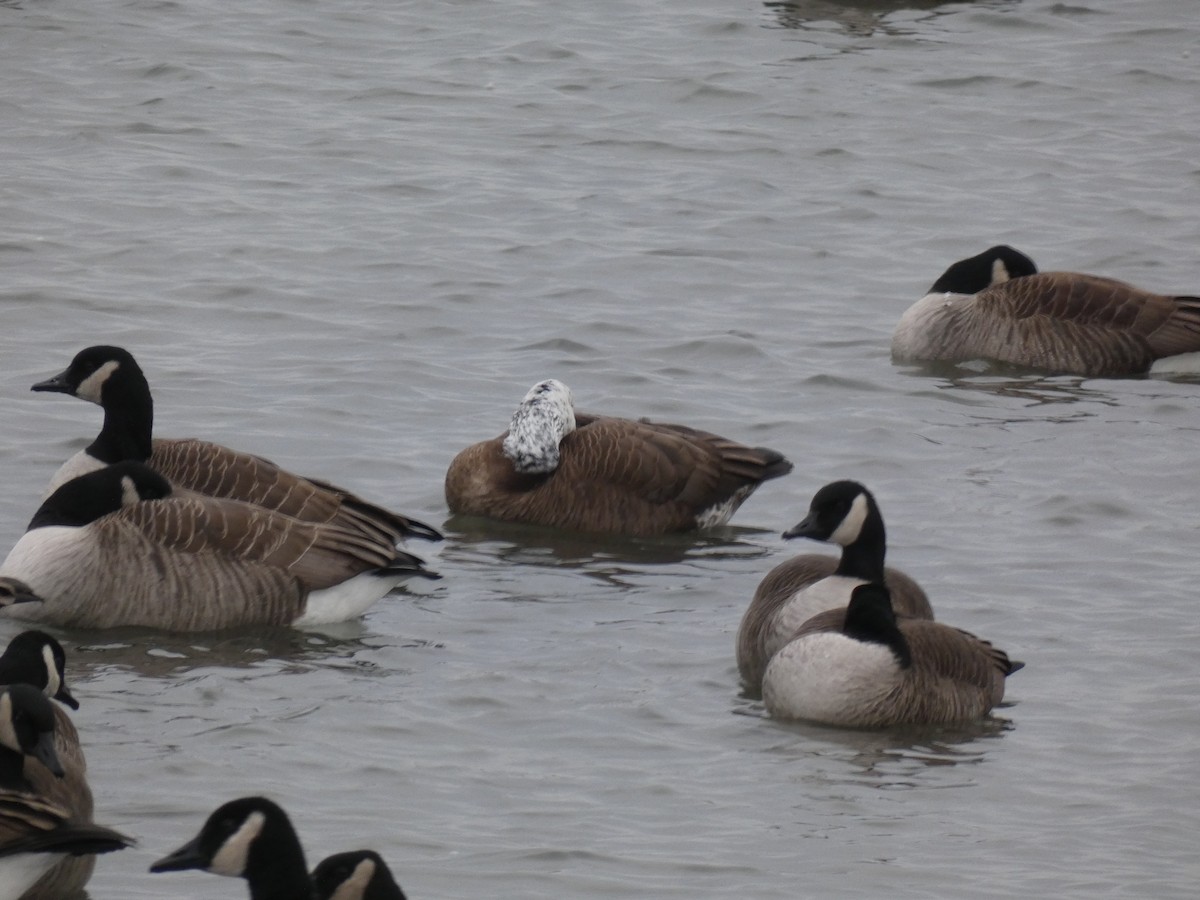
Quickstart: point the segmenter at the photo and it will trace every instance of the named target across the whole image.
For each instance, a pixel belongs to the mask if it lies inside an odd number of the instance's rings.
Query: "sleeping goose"
[[[319,863],[312,873],[318,900],[406,900],[405,895],[395,880],[386,863],[377,852],[369,850],[359,850],[332,855]]]
[[[812,618],[771,658],[763,678],[763,703],[772,716],[849,727],[879,728],[905,724],[930,725],[963,722],[981,718],[1003,699],[1006,677],[1025,664],[1011,661],[1003,651],[966,632],[930,620],[896,619],[887,589],[880,584],[864,584],[854,588],[847,609],[830,609]]]
[[[683,426],[587,414],[574,410],[572,392],[558,380],[546,380],[534,386],[525,396],[505,435],[465,448],[451,463],[445,481],[446,502],[453,513],[573,530],[647,536],[723,525],[761,482],[787,474],[793,465],[774,450],[748,447],[718,436]]]
[[[108,466],[67,482],[46,500],[0,568],[0,573],[26,581],[44,602],[10,607],[9,613],[66,627],[91,628],[142,626],[175,631],[215,630],[248,625],[321,625],[357,617],[401,581],[413,575],[438,578],[416,557],[334,525],[305,522],[245,502],[176,493],[162,476],[140,463],[126,462]]]
[[[315,888],[306,866],[303,849],[287,814],[275,803],[263,797],[244,797],[224,804],[212,813],[194,838],[149,867],[152,873],[198,869],[220,875],[244,878],[248,883],[251,900],[315,900]]]
[[[848,605],[853,588],[867,582],[883,581],[889,586],[898,615],[932,620],[933,612],[925,592],[914,580],[899,570],[884,566],[886,539],[884,522],[873,495],[860,483],[840,480],[824,486],[813,497],[806,519],[782,535],[785,539],[803,537],[840,544],[843,551],[838,561],[824,555],[804,554],[777,565],[759,585],[739,627],[736,649],[740,676],[748,692],[755,693],[760,689],[763,673],[773,654],[811,617],[827,609]]]
[[[129,838],[103,826],[80,821],[66,809],[38,789],[38,778],[29,774],[35,760],[54,775],[61,777],[62,769],[55,753],[55,715],[51,703],[33,686],[15,683],[0,690],[0,900],[17,900],[52,867],[67,856],[112,852],[132,844]]]
[[[892,341],[892,360],[901,363],[986,359],[1049,372],[1097,377],[1162,372],[1196,370],[1196,358],[1169,359],[1200,352],[1200,297],[1158,295],[1109,278],[1069,272],[1039,273],[1031,259],[1009,246],[996,246],[977,256],[955,263],[934,283],[927,295],[907,310],[897,324]]]
[[[153,403],[148,382],[132,355],[121,347],[95,346],[79,351],[65,372],[31,386],[33,391],[65,393],[100,405],[104,411],[104,424],[96,440],[65,463],[52,478],[48,494],[72,478],[118,461],[146,462],[176,486],[210,496],[245,501],[307,521],[333,524],[393,544],[408,536],[440,541],[441,532],[420,522],[382,508],[326,482],[297,476],[262,458],[196,439],[152,439]]]
[[[64,710],[56,704],[51,704],[55,720],[55,753],[65,774],[61,778],[54,775],[39,761],[26,760],[25,774],[38,794],[66,811],[74,823],[91,823],[93,815],[93,799],[86,775],[86,762],[76,728]],[[44,695],[74,709],[80,706],[67,687],[65,679],[65,653],[59,642],[45,632],[30,630],[14,636],[0,657],[0,685],[25,684],[41,690]],[[87,854],[63,859],[41,878],[25,896],[25,900],[47,900],[76,895],[87,884],[94,867],[94,856]]]

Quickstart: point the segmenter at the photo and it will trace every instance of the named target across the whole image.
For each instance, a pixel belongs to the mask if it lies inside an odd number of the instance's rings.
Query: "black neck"
[[[25,755],[0,744],[0,788],[23,791],[32,791],[32,787],[26,778],[23,771]]]
[[[144,462],[148,460],[152,451],[153,403],[149,387],[140,370],[134,371],[128,366],[121,366],[102,388],[103,426],[98,436],[86,450],[90,455],[108,464],[129,460]]]
[[[307,869],[307,864],[298,839],[293,833],[289,835],[276,834],[274,839],[269,838],[264,842],[262,836],[254,842],[244,875],[250,887],[251,900],[315,900],[316,890]]]
[[[911,651],[907,641],[898,627],[888,591],[880,584],[859,585],[853,592],[846,613],[843,630],[846,635],[857,640],[886,646],[893,651],[902,669],[911,666]]]
[[[859,579],[869,582],[883,583],[886,548],[886,534],[882,518],[872,501],[868,501],[870,505],[868,513],[863,523],[858,538],[851,544],[844,546],[835,574]]]

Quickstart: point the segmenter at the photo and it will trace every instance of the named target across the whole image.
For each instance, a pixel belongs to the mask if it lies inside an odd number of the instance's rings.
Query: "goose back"
[[[723,437],[684,426],[576,413],[576,428],[561,438],[558,466],[549,474],[517,472],[502,446],[509,432],[461,451],[448,469],[445,484],[447,503],[453,513],[581,531],[646,536],[686,531],[724,524],[761,482],[787,474],[793,465],[774,450],[749,447]]]
[[[985,359],[1038,370],[1097,377],[1146,373],[1157,360],[1200,351],[1200,297],[1159,295],[1111,278],[1071,272],[1034,272],[983,284],[956,281],[947,275],[901,317],[893,337],[892,352],[895,362],[963,361]],[[995,255],[1008,248],[998,247],[980,256]]]

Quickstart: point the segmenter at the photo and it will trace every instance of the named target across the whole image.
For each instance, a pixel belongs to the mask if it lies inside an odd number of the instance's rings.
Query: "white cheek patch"
[[[217,874],[233,877],[241,877],[245,870],[251,845],[261,832],[266,818],[260,811],[254,811],[246,819],[239,829],[225,841],[212,859],[207,871]]]
[[[866,495],[859,493],[852,502],[851,508],[842,521],[827,540],[841,546],[848,546],[854,543],[860,535],[869,511]]]
[[[62,680],[59,674],[57,666],[52,649],[48,644],[42,647],[42,654],[43,662],[46,668],[47,678],[47,685],[45,691],[46,696],[53,697],[57,694],[62,685]]]
[[[24,753],[12,723],[12,704],[10,696],[7,692],[0,696],[0,744],[18,753]]]
[[[78,398],[92,402],[96,404],[101,404],[101,393],[103,385],[108,379],[119,367],[119,362],[112,359],[101,366],[80,384],[74,393]]]
[[[568,387],[557,380],[547,380],[536,385],[528,392],[511,420],[508,434],[503,443],[503,452],[512,462],[518,472],[543,474],[553,472],[559,464],[559,442],[576,427],[572,395]]]
[[[1010,274],[1003,260],[998,258],[993,261],[992,270],[991,285],[1001,284],[1010,280]]]
[[[328,900],[362,900],[375,873],[376,867],[374,861],[368,858],[361,861],[355,868],[350,877],[340,884]]]
[[[121,500],[121,506],[131,506],[141,502],[142,499],[134,482],[130,476],[124,476],[121,480],[122,495]]]

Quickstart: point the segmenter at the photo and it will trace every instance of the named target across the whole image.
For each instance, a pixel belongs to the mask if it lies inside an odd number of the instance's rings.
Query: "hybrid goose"
[[[50,701],[31,685],[17,684],[0,689],[0,900],[18,900],[52,867],[67,856],[112,852],[132,844],[129,838],[103,826],[79,821],[67,810],[38,791],[35,781],[27,775],[31,761],[38,760],[50,772],[61,778],[62,769],[55,754],[55,716]]]
[[[67,627],[90,628],[142,626],[175,631],[215,630],[251,625],[320,625],[357,617],[401,581],[413,575],[438,578],[416,557],[335,525],[306,522],[244,502],[191,495],[177,496],[165,478],[140,463],[128,462],[108,466],[67,482],[46,500],[0,568],[0,574],[25,580],[44,602],[9,607],[10,613]]]
[[[723,525],[761,482],[789,473],[793,465],[774,450],[748,447],[722,437],[683,426],[587,414],[575,410],[571,391],[558,380],[546,380],[532,387],[515,413],[506,434],[464,449],[451,463],[445,481],[446,502],[453,513],[573,530],[646,537]]]
[[[1006,678],[1025,664],[1011,661],[1003,651],[966,632],[936,622],[917,619],[897,620],[886,588],[875,583],[856,586],[847,609],[830,609],[805,622],[795,637],[773,656],[763,677],[763,703],[772,716],[847,727],[878,728],[907,724],[928,725],[959,723],[981,718],[1003,699]]]
[[[38,761],[26,760],[25,774],[38,794],[66,811],[74,823],[91,823],[93,815],[93,799],[86,775],[86,763],[77,731],[70,718],[58,704],[51,704],[55,720],[55,752],[64,772],[63,777],[57,777]],[[25,684],[41,690],[45,696],[77,710],[79,705],[67,687],[65,679],[65,652],[56,640],[43,631],[24,631],[13,638],[0,657],[0,685]],[[94,857],[88,854],[65,858],[47,872],[25,896],[25,900],[49,900],[76,895],[88,883],[94,867]]]
[[[892,358],[899,363],[986,359],[1049,372],[1095,377],[1198,370],[1196,357],[1171,358],[1200,352],[1200,297],[1158,295],[1109,278],[1069,272],[1039,273],[1032,260],[1009,246],[996,246],[977,256],[955,263],[937,280],[926,295],[903,314],[892,337]]]
[[[121,347],[95,346],[79,351],[65,372],[31,386],[33,391],[65,393],[102,406],[105,423],[96,439],[62,466],[51,481],[48,495],[71,478],[119,461],[145,462],[178,487],[213,497],[241,500],[314,523],[331,523],[393,545],[407,536],[439,541],[442,534],[430,526],[375,505],[327,482],[297,476],[262,458],[196,439],[152,439],[153,403],[148,382],[132,355]]]
[[[152,865],[150,871],[155,873],[196,869],[227,876],[244,878],[248,884],[251,900],[405,900],[380,856],[370,850],[335,855],[325,860],[309,875],[302,846],[289,817],[281,807],[264,797],[245,797],[226,803],[211,814],[194,839]]]
[[[904,572],[884,566],[886,539],[884,522],[873,495],[860,483],[840,480],[824,486],[813,497],[806,519],[782,535],[785,539],[802,537],[839,544],[843,549],[840,559],[806,553],[788,560],[775,567],[759,585],[739,627],[736,649],[740,678],[749,693],[759,692],[763,674],[773,654],[790,640],[807,619],[829,608],[845,608],[855,587],[868,582],[884,582],[889,586],[898,615],[932,620],[933,612],[924,590]]]

